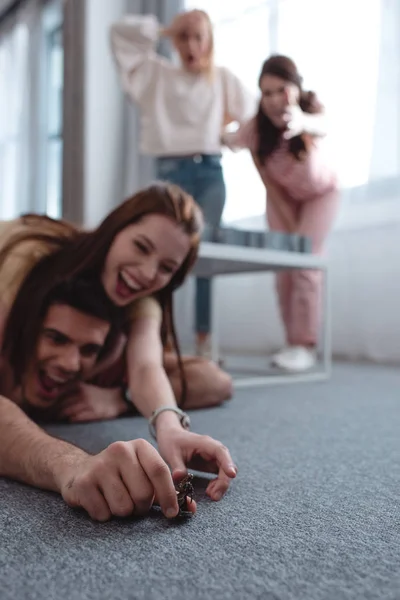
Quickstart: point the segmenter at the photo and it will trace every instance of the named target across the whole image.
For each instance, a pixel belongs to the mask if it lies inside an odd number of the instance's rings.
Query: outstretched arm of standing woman
[[[179,480],[186,474],[189,467],[216,473],[218,477],[208,485],[207,493],[212,500],[220,500],[229,487],[231,480],[237,475],[237,469],[227,448],[220,442],[206,435],[200,435],[183,429],[177,414],[172,411],[164,411],[156,418],[155,425],[158,447],[161,455],[171,468],[174,480]],[[129,390],[135,406],[148,419],[156,409],[163,407],[177,407],[175,397],[163,365],[163,350],[160,335],[160,323],[156,317],[142,316],[132,322],[127,347],[127,365]]]

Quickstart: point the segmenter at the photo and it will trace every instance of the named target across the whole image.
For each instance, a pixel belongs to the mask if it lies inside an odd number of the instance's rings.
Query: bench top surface
[[[200,245],[199,257],[194,269],[195,275],[208,276],[252,272],[272,271],[284,268],[303,269],[327,269],[327,262],[326,258],[312,254],[232,245],[204,242]]]

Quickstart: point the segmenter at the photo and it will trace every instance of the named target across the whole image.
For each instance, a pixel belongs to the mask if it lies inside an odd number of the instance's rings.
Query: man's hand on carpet
[[[176,492],[171,474],[167,465],[153,446],[143,439],[126,442],[115,442],[98,455],[81,457],[64,468],[59,477],[61,494],[68,505],[72,507],[80,507],[86,510],[93,520],[108,521],[112,515],[123,517],[131,515],[142,516],[148,512],[156,498],[165,516],[169,518],[175,517],[179,510]],[[190,510],[196,512],[196,505],[194,501],[190,506]]]
[[[217,474],[217,478],[210,482],[206,491],[207,495],[214,501],[219,501],[228,489],[232,479],[236,477],[238,471],[228,450],[222,443],[208,436],[186,431],[179,426],[178,428],[157,428],[157,441],[161,455],[170,466],[174,481],[180,481],[187,473],[188,468]]]
[[[71,422],[83,422],[112,419],[116,418],[128,411],[128,407],[122,396],[121,388],[102,388],[87,384],[80,384],[79,388],[67,398],[63,400],[58,413],[60,418],[66,419]]]

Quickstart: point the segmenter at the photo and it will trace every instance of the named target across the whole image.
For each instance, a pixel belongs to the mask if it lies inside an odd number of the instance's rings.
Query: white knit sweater
[[[129,96],[140,108],[141,123],[140,142],[140,149],[142,153],[155,156],[176,156],[199,153],[212,154],[222,151],[220,139],[227,114],[232,120],[242,123],[255,115],[257,100],[227,68],[217,67],[212,77],[192,74],[157,54],[155,49],[158,39],[160,26],[155,16],[133,16],[129,15],[111,26],[111,46],[120,72],[123,88]]]

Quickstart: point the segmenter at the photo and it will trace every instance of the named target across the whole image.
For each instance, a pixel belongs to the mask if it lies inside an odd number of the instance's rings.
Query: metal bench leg
[[[219,326],[218,303],[218,295],[217,291],[219,279],[220,278],[214,277],[210,280],[212,281],[211,290],[211,357],[214,362],[218,363],[220,356],[220,341]]]
[[[323,352],[322,361],[326,378],[330,378],[332,369],[332,339],[331,308],[330,279],[329,268],[325,267],[323,271],[324,278],[323,293]]]

